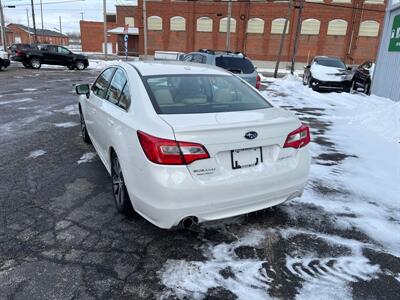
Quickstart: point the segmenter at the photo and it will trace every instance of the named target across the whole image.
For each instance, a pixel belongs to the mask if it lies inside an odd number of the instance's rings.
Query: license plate
[[[250,167],[255,166],[263,162],[262,151],[262,147],[258,147],[256,148],[240,149],[231,151],[231,155],[232,169],[237,169]]]

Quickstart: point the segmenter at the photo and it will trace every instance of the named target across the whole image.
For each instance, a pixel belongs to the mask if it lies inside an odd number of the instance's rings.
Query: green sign
[[[388,50],[393,52],[395,51],[400,52],[400,15],[396,15],[394,19],[392,29],[390,33],[390,39],[389,48]]]

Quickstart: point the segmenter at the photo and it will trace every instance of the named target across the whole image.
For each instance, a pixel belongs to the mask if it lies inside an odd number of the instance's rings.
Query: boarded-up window
[[[347,27],[347,21],[339,19],[334,19],[336,20],[331,20],[328,24],[327,36],[328,35],[346,35]]]
[[[248,20],[247,27],[247,33],[258,33],[262,34],[264,31],[264,20],[263,20],[259,18],[252,18]]]
[[[197,19],[197,29],[195,30],[202,32],[212,32],[213,21],[211,18],[207,17],[201,17]]]
[[[219,28],[219,32],[227,32],[227,30],[228,18],[222,18],[220,21]],[[230,27],[230,32],[236,32],[236,20],[233,18],[231,18]]]
[[[186,29],[186,22],[184,17],[177,16],[170,18],[170,30],[173,31],[185,31]]]
[[[148,30],[162,30],[162,18],[157,16],[152,16],[148,17]]]
[[[359,32],[359,36],[365,36],[374,37],[378,36],[379,30],[379,26],[380,26],[378,22],[370,20],[371,21],[365,21],[361,22]]]
[[[125,25],[129,25],[129,27],[134,27],[135,23],[134,25],[134,17],[125,17]]]
[[[272,20],[271,27],[271,33],[274,34],[282,34],[283,32],[284,26],[286,19],[284,18],[279,18]],[[286,29],[286,34],[289,33],[290,22],[289,20]]]
[[[302,22],[301,30],[301,34],[308,35],[317,35],[319,34],[320,26],[320,21],[315,19],[307,19]]]

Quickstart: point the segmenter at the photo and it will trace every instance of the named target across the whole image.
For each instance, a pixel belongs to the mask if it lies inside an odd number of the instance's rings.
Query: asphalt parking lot
[[[140,217],[127,218],[117,213],[113,202],[110,179],[92,147],[83,143],[80,136],[77,100],[73,87],[75,83],[92,82],[100,71],[90,70],[79,72],[66,69],[52,69],[28,70],[14,64],[8,69],[0,72],[0,290],[0,299],[237,299],[257,299],[264,294],[280,299],[295,299],[299,294],[306,295],[306,290],[331,289],[332,298],[342,298],[340,288],[345,284],[352,299],[399,299],[400,290],[400,258],[375,247],[362,246],[373,241],[364,233],[354,228],[339,228],[334,225],[336,216],[318,206],[294,200],[283,205],[260,212],[201,225],[191,230],[160,230]],[[288,106],[300,116],[307,112],[306,121],[321,134],[329,129],[329,122],[319,120],[320,113],[311,108],[298,109]],[[353,153],[331,152],[314,158],[317,164],[339,164]],[[333,194],[346,195],[346,191],[329,188],[322,182],[311,182],[313,192],[328,197]],[[315,136],[313,142],[323,147],[335,148],[331,141]],[[170,267],[173,263],[182,265],[188,274],[172,274],[171,270],[183,270]],[[361,258],[369,260],[363,269],[353,262]],[[201,277],[209,277],[211,284],[207,286]],[[182,283],[172,288],[171,280]],[[185,278],[193,281],[189,290]],[[373,272],[377,265],[380,272]],[[331,236],[338,237],[333,243]],[[362,254],[352,255],[359,250]]]

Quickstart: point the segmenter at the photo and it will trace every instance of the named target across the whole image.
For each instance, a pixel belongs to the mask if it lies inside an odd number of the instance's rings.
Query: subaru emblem
[[[244,136],[245,138],[251,140],[257,138],[258,134],[258,133],[254,131],[249,131],[251,132],[247,132]]]

